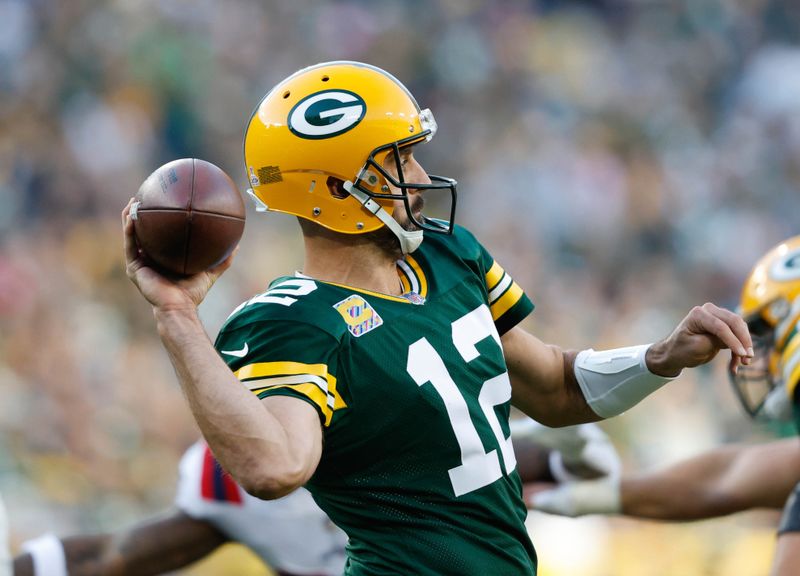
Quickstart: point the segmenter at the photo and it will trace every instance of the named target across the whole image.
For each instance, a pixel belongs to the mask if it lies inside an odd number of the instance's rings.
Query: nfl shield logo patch
[[[357,338],[376,328],[383,324],[383,320],[363,297],[356,295],[352,295],[333,306],[341,315],[345,321],[351,334]]]

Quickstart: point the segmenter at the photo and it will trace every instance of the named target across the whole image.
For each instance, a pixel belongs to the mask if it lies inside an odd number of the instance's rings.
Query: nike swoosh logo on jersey
[[[234,350],[221,350],[220,353],[232,356],[239,358],[246,356],[249,350],[248,343],[245,343],[242,349]]]

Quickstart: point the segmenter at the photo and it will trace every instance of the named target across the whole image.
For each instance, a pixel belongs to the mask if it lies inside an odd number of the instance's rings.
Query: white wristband
[[[37,538],[22,543],[21,547],[22,551],[31,555],[33,561],[34,573],[35,576],[68,576],[65,552],[61,541],[54,534],[46,534]]]
[[[596,414],[604,418],[619,415],[674,378],[658,376],[650,372],[646,364],[645,356],[650,344],[602,351],[584,350],[577,355],[574,367],[574,372],[587,403]]]

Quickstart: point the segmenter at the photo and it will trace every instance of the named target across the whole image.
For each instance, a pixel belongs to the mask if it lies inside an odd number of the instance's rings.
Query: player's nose
[[[414,159],[410,164],[408,173],[406,177],[407,182],[423,184],[430,184],[431,180],[424,168]],[[416,188],[410,188],[408,192],[418,193],[424,191]]]

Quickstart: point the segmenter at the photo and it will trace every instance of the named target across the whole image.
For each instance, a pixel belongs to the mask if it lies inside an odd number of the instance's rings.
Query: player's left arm
[[[707,363],[722,349],[732,350],[731,364],[749,363],[753,357],[752,343],[745,321],[732,312],[708,303],[693,308],[669,336],[649,346],[637,346],[597,352],[590,349],[579,352],[563,350],[556,346],[546,344],[517,325],[500,337],[512,386],[512,404],[536,420],[548,426],[561,426],[593,421],[618,415],[634,405],[687,368]]]
[[[537,421],[547,426],[562,426],[577,423],[595,421],[601,419],[588,405],[574,376],[572,369],[577,351],[564,351],[556,346],[546,344],[519,326],[515,326],[500,337],[512,387],[512,404]]]

